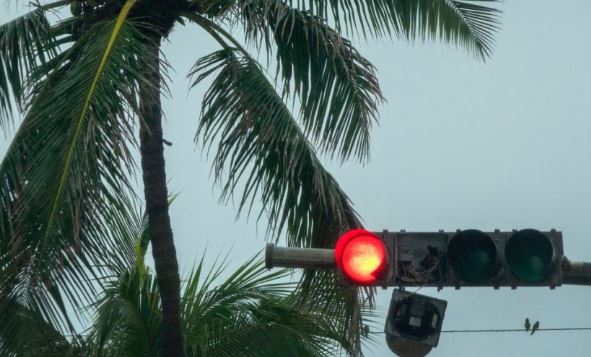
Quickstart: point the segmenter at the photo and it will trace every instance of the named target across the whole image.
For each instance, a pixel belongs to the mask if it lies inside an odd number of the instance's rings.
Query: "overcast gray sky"
[[[437,43],[415,44],[393,41],[356,41],[359,50],[376,65],[384,94],[388,102],[380,107],[380,125],[373,130],[371,162],[363,166],[356,163],[339,164],[325,161],[354,203],[368,229],[449,230],[473,228],[483,229],[556,228],[563,232],[566,255],[572,260],[591,260],[591,230],[589,215],[591,211],[591,78],[590,3],[582,0],[561,1],[507,1],[500,6],[504,12],[494,55],[485,65],[459,49]],[[164,50],[176,72],[172,74],[172,98],[164,102],[167,119],[164,136],[175,144],[165,150],[171,191],[181,194],[172,207],[172,220],[181,267],[186,272],[206,249],[211,263],[217,253],[232,248],[230,267],[236,267],[265,246],[265,223],[242,218],[236,221],[234,207],[217,205],[218,190],[212,189],[209,161],[195,148],[193,141],[203,88],[188,93],[188,82],[183,78],[196,59],[216,48],[206,35],[195,28],[178,27],[172,34]],[[443,329],[490,329],[521,328],[526,317],[541,321],[541,327],[591,327],[591,287],[564,286],[552,291],[546,288],[494,289],[485,288],[445,289],[441,292],[425,288],[420,292],[449,301]],[[489,357],[508,356],[588,356],[591,331],[573,332],[541,332],[531,337],[525,333],[475,334],[443,334],[438,347],[429,355],[442,357],[473,356]],[[367,356],[392,356],[381,335],[366,351]],[[389,289],[378,291],[377,301],[380,311],[387,308],[391,293]],[[382,332],[384,315],[374,332]],[[2,12],[0,20],[4,21],[9,17]]]

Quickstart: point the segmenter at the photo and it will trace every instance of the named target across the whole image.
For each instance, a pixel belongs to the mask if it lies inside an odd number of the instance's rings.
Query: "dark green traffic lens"
[[[498,273],[499,267],[497,263],[497,252],[496,245],[488,235],[478,230],[466,230],[457,233],[451,240],[448,249],[448,255],[451,266],[463,282],[470,284],[480,284],[487,283]]]
[[[524,281],[533,283],[542,281],[552,272],[553,251],[553,247],[548,237],[539,231],[532,229],[525,229],[517,232],[511,236],[507,242],[505,249],[505,254],[510,271],[520,279]]]

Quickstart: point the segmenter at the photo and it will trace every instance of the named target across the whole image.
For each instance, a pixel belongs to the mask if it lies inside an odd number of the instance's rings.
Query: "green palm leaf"
[[[123,197],[128,190],[127,177],[134,164],[127,148],[133,141],[133,104],[128,101],[134,94],[141,77],[137,58],[143,53],[143,37],[134,24],[124,21],[125,17],[120,17],[119,21],[98,23],[91,29],[67,52],[69,56],[61,56],[64,60],[46,80],[50,83],[32,105],[0,168],[2,214],[0,218],[2,245],[2,266],[7,266],[2,275],[2,293],[10,296],[34,311],[41,313],[49,322],[58,324],[67,321],[62,299],[66,299],[77,308],[92,295],[93,287],[92,278],[100,275],[98,270],[110,257],[109,250],[116,247],[118,241],[109,230],[110,225],[127,220]],[[60,80],[52,82],[55,76]]]
[[[498,29],[499,23],[498,16],[500,12],[496,9],[485,5],[493,4],[496,0],[415,0],[407,1],[399,0],[394,2],[395,10],[398,16],[399,26],[407,37],[411,39],[418,38],[423,40],[428,39],[439,39],[465,48],[484,60],[491,55],[494,44],[494,34]]]
[[[490,56],[493,46],[493,36],[498,28],[500,11],[494,7],[499,0],[327,0],[288,0],[280,3],[297,9],[309,16],[317,16],[333,23],[338,32],[344,31],[368,37],[396,36],[411,39],[437,39],[464,47],[484,59]],[[246,1],[224,0],[208,0],[205,13],[215,18],[228,19],[232,23],[244,13],[244,9],[250,7],[254,4],[258,7],[273,8],[277,0],[252,0]]]
[[[216,264],[206,271],[202,257],[184,283],[181,305],[186,356],[265,356],[283,353],[289,356],[324,356],[335,352],[339,345],[345,345],[336,328],[333,316],[325,314],[313,305],[300,304],[293,292],[297,285],[288,281],[290,271],[282,270],[271,273],[267,272],[259,258],[255,256],[218,284],[226,266],[226,260]],[[135,214],[134,229],[128,231],[129,237],[125,240],[129,246],[135,246],[136,255],[115,269],[120,275],[111,279],[100,298],[94,305],[96,309],[94,324],[89,333],[89,339],[93,341],[91,356],[158,356],[161,318],[159,293],[151,272],[144,264],[145,244],[149,241],[146,220]],[[134,250],[129,247],[125,251]]]
[[[197,62],[192,73],[196,84],[216,71],[217,75],[205,96],[198,136],[205,144],[219,143],[214,161],[214,172],[217,178],[228,177],[221,196],[228,200],[237,189],[237,184],[243,180],[245,186],[240,200],[239,211],[251,205],[256,200],[260,202],[269,219],[269,229],[277,237],[284,231],[287,236],[288,244],[294,246],[332,247],[336,239],[343,231],[360,225],[348,199],[332,176],[325,170],[297,123],[256,62],[242,52],[228,47],[201,59]],[[363,320],[358,311],[363,308],[358,299],[357,290],[344,290],[339,287],[333,273],[311,273],[302,285],[301,302],[310,303],[321,293],[330,295],[331,299],[318,299],[319,303],[315,305],[342,317],[342,334],[347,337],[353,350],[359,346],[359,329]]]
[[[349,201],[332,176],[325,170],[303,132],[257,63],[251,58],[232,48],[225,48],[199,60],[191,73],[195,86],[218,68],[219,72],[205,95],[197,138],[206,145],[219,142],[214,160],[214,173],[217,178],[227,177],[222,194],[223,199],[230,199],[241,179],[246,182],[239,206],[239,211],[250,206],[256,197],[260,195],[260,202],[269,216],[269,229],[277,235],[287,228],[289,246],[328,246],[336,236],[313,237],[318,227],[326,227],[329,222],[350,222],[355,216]]]
[[[94,325],[91,330],[91,334],[95,340],[96,351],[93,355],[102,356],[106,355],[115,356],[159,356],[159,339],[161,319],[160,296],[155,279],[140,265],[130,268],[117,279],[107,286],[100,300],[96,302],[97,308]]]
[[[16,105],[20,112],[24,109],[25,96],[26,76],[37,67],[53,57],[56,53],[54,33],[46,17],[43,9],[39,8],[0,26],[0,127],[6,130],[6,124],[10,122]]]
[[[7,357],[33,356],[37,355],[50,356],[57,356],[56,352],[64,350],[68,345],[67,340],[38,314],[17,302],[4,299],[0,299],[0,303],[7,308],[2,310],[2,314],[0,314],[0,355]]]
[[[184,296],[184,305],[188,352],[189,356],[203,355],[210,356],[266,356],[280,354],[290,356],[323,356],[333,354],[338,345],[344,343],[331,323],[333,318],[310,306],[298,305],[295,296],[291,294],[295,284],[277,282],[288,277],[288,271],[279,271],[270,274],[265,272],[261,261],[254,258],[251,262],[243,265],[219,286],[211,286],[221,269],[217,269],[217,274],[210,275],[202,282],[197,281],[201,272],[201,263],[188,280],[188,287]]]
[[[484,59],[491,54],[493,43],[493,36],[499,25],[498,16],[500,12],[492,6],[499,0],[375,0],[371,1],[361,0],[291,0],[287,3],[326,19],[332,18],[338,31],[345,29],[349,32],[360,32],[365,36],[374,36],[393,35],[410,38],[433,39],[437,38],[447,42],[462,46]]]
[[[331,153],[338,152],[344,161],[352,154],[362,159],[367,158],[369,154],[369,138],[371,125],[377,119],[377,104],[383,99],[374,68],[371,63],[357,52],[350,42],[328,26],[323,18],[288,7],[284,2],[276,0],[250,0],[243,3],[241,9],[247,38],[256,43],[262,40],[270,51],[273,42],[279,66],[278,70],[284,81],[284,93],[288,94],[293,86],[301,105],[301,115],[306,133],[310,135],[321,150]]]
[[[331,18],[339,32],[343,30],[350,32],[361,32],[364,36],[371,35],[380,36],[398,34],[400,31],[396,17],[397,15],[394,10],[394,3],[401,0],[376,0],[372,1],[358,0],[289,0],[287,3],[298,8],[309,12],[326,19]]]
[[[323,356],[334,353],[342,342],[333,323],[333,318],[310,306],[298,305],[292,292],[296,284],[285,282],[290,272],[282,271],[267,273],[259,259],[253,259],[248,263],[244,264],[220,284],[216,284],[225,268],[223,262],[211,268],[210,273],[205,274],[202,259],[185,282],[182,299],[182,314],[186,356],[267,356],[281,353],[291,356]],[[159,356],[159,338],[161,318],[158,288],[150,272],[139,264],[127,271],[109,285],[98,302],[94,324],[90,331],[94,344],[93,356]]]

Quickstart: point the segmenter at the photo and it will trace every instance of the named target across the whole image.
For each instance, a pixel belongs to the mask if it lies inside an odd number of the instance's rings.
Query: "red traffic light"
[[[388,253],[384,243],[380,238],[370,232],[363,229],[356,229],[347,232],[340,237],[337,242],[335,248],[335,263],[348,280],[359,285],[370,285],[381,279],[387,270],[388,260]]]

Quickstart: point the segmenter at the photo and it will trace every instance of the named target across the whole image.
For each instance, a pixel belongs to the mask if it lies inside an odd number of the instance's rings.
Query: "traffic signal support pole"
[[[275,247],[273,243],[269,243],[266,248],[265,257],[265,263],[267,270],[276,267],[301,268],[320,269],[335,269],[334,249],[306,248]]]
[[[580,285],[586,285],[591,286],[591,263],[587,262],[572,262],[565,258],[563,269],[563,284]]]

